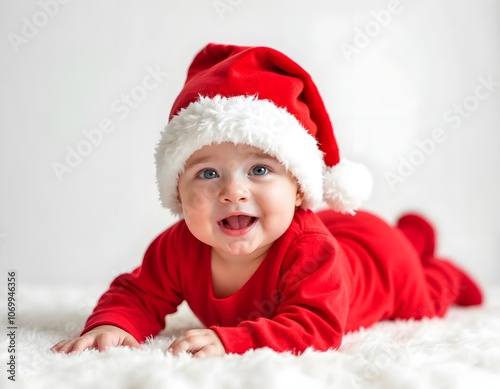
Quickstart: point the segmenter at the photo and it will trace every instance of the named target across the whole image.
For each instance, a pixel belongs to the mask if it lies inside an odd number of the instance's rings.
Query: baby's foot
[[[456,304],[463,306],[480,305],[483,300],[482,292],[476,282],[464,271],[452,263],[448,262],[449,265],[453,267],[456,271],[459,277],[459,285],[458,296],[455,301]]]
[[[434,256],[436,240],[435,231],[431,223],[421,216],[417,214],[408,213],[399,218],[397,224],[397,228],[401,230],[414,246],[423,262],[428,258]]]

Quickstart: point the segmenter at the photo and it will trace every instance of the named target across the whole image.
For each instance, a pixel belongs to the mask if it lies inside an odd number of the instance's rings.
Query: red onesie
[[[481,293],[467,275],[451,263],[434,258],[434,233],[431,226],[418,216],[402,218],[397,228],[392,227],[379,218],[366,212],[359,212],[354,216],[325,211],[318,213],[299,209],[287,231],[274,243],[266,257],[254,274],[240,290],[227,298],[215,298],[212,292],[211,263],[211,248],[197,240],[189,231],[184,221],[178,222],[156,238],[147,250],[142,265],[131,273],[117,277],[102,297],[86,324],[83,334],[98,325],[112,324],[123,329],[140,341],[149,336],[158,334],[165,326],[165,315],[175,312],[178,306],[184,299],[203,324],[217,333],[228,353],[243,353],[251,348],[268,347],[278,351],[300,352],[311,346],[318,351],[339,347],[344,333],[386,319],[403,319],[442,316],[451,304],[473,305],[481,303]]]

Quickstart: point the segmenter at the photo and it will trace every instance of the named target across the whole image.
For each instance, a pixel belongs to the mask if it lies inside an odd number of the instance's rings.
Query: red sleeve
[[[326,234],[312,234],[299,239],[285,256],[279,288],[281,295],[274,317],[242,321],[235,327],[210,327],[217,333],[228,352],[241,354],[250,349],[269,347],[277,351],[301,352],[310,347],[321,351],[340,347],[348,313],[351,279],[347,269],[348,264],[345,255],[334,238]]]
[[[113,281],[109,289],[103,294],[93,312],[87,321],[82,335],[93,328],[102,325],[114,325],[130,333],[137,341],[142,342],[149,336],[153,336],[160,332],[165,326],[165,316],[176,311],[177,307],[183,300],[181,291],[177,256],[173,254],[181,238],[176,233],[178,229],[178,224],[163,233],[152,242],[145,254],[142,265],[129,274],[120,275]]]

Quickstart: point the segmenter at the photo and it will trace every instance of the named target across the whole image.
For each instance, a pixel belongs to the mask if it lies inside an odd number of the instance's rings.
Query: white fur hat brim
[[[358,183],[356,177],[351,177],[352,173],[362,172],[361,177],[366,183],[366,174],[354,164],[354,169],[350,169],[351,163],[345,160],[333,167],[326,167],[323,160],[323,155],[315,140],[293,115],[268,100],[260,100],[255,96],[246,96],[224,97],[218,95],[214,97],[200,96],[198,100],[191,103],[174,115],[163,131],[156,153],[157,179],[162,204],[174,214],[181,216],[181,207],[178,197],[177,189],[179,176],[184,169],[185,163],[194,152],[208,145],[229,142],[254,146],[277,159],[295,176],[304,195],[302,208],[310,208],[324,200],[335,210],[347,213],[353,213],[363,199],[369,195],[366,190],[367,185]],[[356,183],[353,191],[351,183]]]

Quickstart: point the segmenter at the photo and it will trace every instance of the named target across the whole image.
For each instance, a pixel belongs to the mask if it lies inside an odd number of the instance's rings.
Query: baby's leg
[[[476,283],[461,269],[452,262],[435,257],[435,231],[431,224],[419,215],[413,214],[407,214],[399,219],[397,226],[414,246],[421,259],[424,277],[418,286],[423,298],[423,304],[417,311],[412,313],[403,309],[400,315],[418,318],[422,316],[443,316],[450,305],[455,304],[466,306],[482,304],[482,294]],[[425,304],[425,299],[429,300]]]
[[[350,263],[353,276],[353,289],[348,323],[346,328],[350,330],[369,325],[382,319],[404,319],[443,316],[451,304],[471,305],[480,304],[482,300],[481,292],[474,282],[461,269],[449,262],[435,257],[435,235],[433,227],[418,215],[407,215],[400,219],[396,228],[369,212],[358,211],[355,216],[339,214],[329,210],[317,212],[321,220],[338,241]]]

